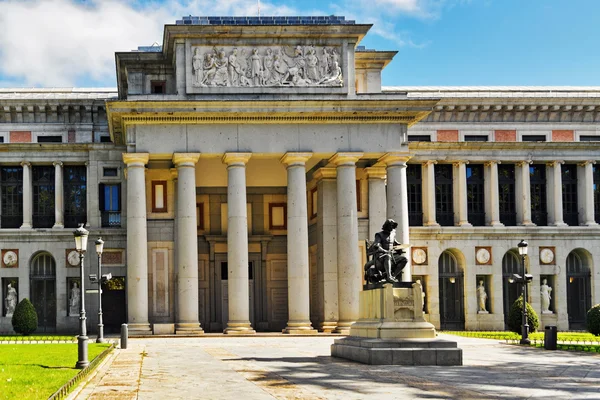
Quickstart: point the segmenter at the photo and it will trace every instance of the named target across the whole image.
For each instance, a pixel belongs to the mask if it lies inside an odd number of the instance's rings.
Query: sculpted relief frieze
[[[270,46],[252,47],[248,46],[232,47],[218,47],[196,46],[192,47],[192,85],[199,88],[204,87],[277,87],[281,86],[304,87],[343,87],[342,71],[340,65],[340,51],[337,47],[309,46],[296,45],[298,46]]]

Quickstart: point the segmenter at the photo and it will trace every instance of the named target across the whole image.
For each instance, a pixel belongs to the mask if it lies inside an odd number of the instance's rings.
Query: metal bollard
[[[127,349],[128,339],[128,325],[126,324],[122,324],[121,327],[121,334],[120,345],[121,349]]]

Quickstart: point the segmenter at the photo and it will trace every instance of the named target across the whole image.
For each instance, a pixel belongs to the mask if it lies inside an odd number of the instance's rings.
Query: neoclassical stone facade
[[[203,20],[187,17],[165,28],[164,46],[117,54],[117,90],[0,90],[0,218],[2,299],[8,296],[8,285],[35,302],[43,331],[76,332],[78,319],[69,312],[73,289],[80,285],[72,231],[78,222],[85,222],[93,240],[99,235],[106,241],[102,268],[117,278],[104,287],[104,322],[110,330],[127,321],[131,334],[252,334],[258,330],[310,335],[318,331],[346,333],[358,316],[358,298],[362,287],[365,244],[389,217],[399,222],[397,240],[411,244],[403,281],[419,280],[424,287],[423,306],[427,317],[438,329],[504,329],[508,308],[520,290],[511,277],[523,268],[515,246],[522,239],[529,241],[528,272],[533,275],[529,299],[544,325],[558,325],[559,329],[583,329],[585,310],[600,299],[600,226],[600,173],[596,164],[600,156],[600,88],[457,88],[381,87],[381,72],[396,53],[370,50],[357,46],[370,27],[335,17],[296,20],[264,17],[261,23],[233,18]],[[96,295],[87,294],[88,322],[93,333],[97,309]],[[86,273],[94,273],[99,261],[91,245],[85,259]],[[2,309],[0,332],[11,332],[10,319]],[[542,316],[542,292],[550,294],[548,309]],[[487,295],[483,308],[476,288],[482,284]],[[84,289],[94,289],[85,278]]]

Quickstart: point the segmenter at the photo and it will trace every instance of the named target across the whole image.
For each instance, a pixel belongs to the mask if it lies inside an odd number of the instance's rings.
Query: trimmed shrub
[[[509,313],[508,322],[509,331],[510,330],[521,335],[522,331],[522,320],[523,298],[521,295],[512,305]],[[529,328],[529,332],[535,332],[539,327],[539,321],[537,313],[534,310],[529,303],[526,304],[527,310],[527,317]]]
[[[600,304],[596,304],[587,312],[587,316],[586,320],[587,326],[587,330],[591,333],[597,336],[600,336]]]
[[[30,301],[26,298],[25,298],[19,302],[15,308],[14,313],[12,317],[12,324],[14,331],[23,335],[28,335],[36,331],[38,327],[38,319],[37,314],[34,307]]]

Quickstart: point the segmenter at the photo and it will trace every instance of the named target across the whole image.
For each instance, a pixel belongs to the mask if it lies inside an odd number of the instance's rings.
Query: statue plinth
[[[403,283],[394,287],[390,284],[385,284],[381,287],[361,291],[359,299],[359,320],[350,326],[350,336],[335,341],[331,348],[331,355],[367,364],[378,365],[462,365],[462,349],[458,348],[456,342],[436,338],[435,326],[425,320],[423,309],[423,293],[419,283]]]

